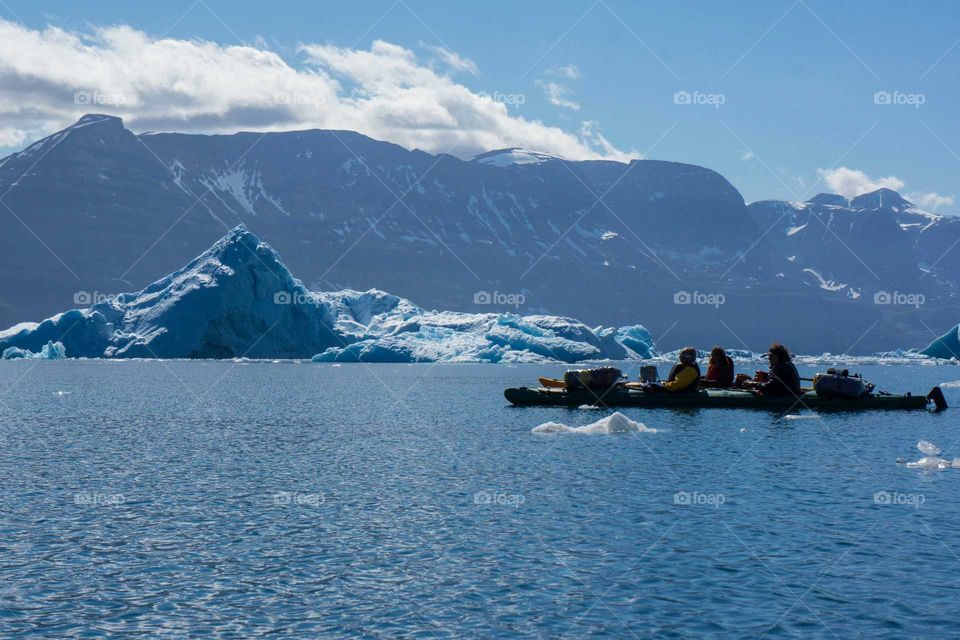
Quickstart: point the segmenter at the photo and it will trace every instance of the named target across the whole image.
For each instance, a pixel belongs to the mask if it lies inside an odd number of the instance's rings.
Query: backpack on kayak
[[[814,375],[813,387],[818,396],[830,398],[859,398],[873,389],[873,385],[865,382],[859,374],[850,375],[847,369],[838,371],[834,369],[828,369],[826,373],[818,373]]]
[[[623,377],[622,371],[614,367],[601,367],[593,369],[569,370],[564,375],[564,382],[567,389],[572,390],[603,388],[607,388],[616,385]]]

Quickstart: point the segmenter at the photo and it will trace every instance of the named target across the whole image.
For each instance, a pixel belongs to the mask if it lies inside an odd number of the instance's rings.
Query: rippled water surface
[[[530,429],[549,420],[575,426],[594,422],[609,411],[507,407],[501,390],[561,371],[558,367],[487,365],[322,365],[283,362],[0,362],[0,637],[142,636],[597,637],[945,637],[955,634],[960,604],[960,469],[926,473],[895,462],[921,458],[914,445],[922,438],[937,443],[949,459],[960,456],[960,412],[900,412],[791,417],[766,412],[722,410],[621,410],[658,432],[621,435],[533,434]],[[960,379],[958,367],[871,367],[862,370],[890,390],[927,391],[933,384]],[[945,388],[949,400],[960,407],[960,387]]]

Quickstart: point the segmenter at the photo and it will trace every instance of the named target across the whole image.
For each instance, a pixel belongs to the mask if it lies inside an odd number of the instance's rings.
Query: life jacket
[[[701,375],[699,367],[696,363],[691,364],[683,363],[679,363],[674,365],[669,374],[666,382],[673,382],[676,378],[678,374],[686,368],[691,368],[696,372],[696,376],[688,386],[682,389],[673,391],[675,393],[692,393],[698,391],[698,386],[697,382]]]
[[[709,366],[706,381],[717,387],[728,387],[732,386],[735,377],[734,372],[734,363],[730,357],[726,355],[726,362],[722,364]]]

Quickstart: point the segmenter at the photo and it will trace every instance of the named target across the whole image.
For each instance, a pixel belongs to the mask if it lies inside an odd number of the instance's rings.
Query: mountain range
[[[189,262],[236,225],[243,224],[274,247],[310,290],[385,289],[430,308],[470,312],[501,311],[572,316],[594,325],[644,325],[665,350],[687,343],[761,349],[774,338],[786,341],[795,351],[864,353],[924,345],[960,316],[956,287],[960,274],[960,254],[950,250],[960,238],[960,220],[925,212],[892,191],[882,190],[851,199],[824,193],[804,203],[765,201],[748,204],[722,175],[700,166],[662,161],[573,161],[522,149],[495,150],[469,160],[411,150],[343,130],[211,135],[130,132],[116,116],[94,114],[0,161],[0,213],[8,216],[0,242],[0,326],[42,318],[68,307],[86,307],[108,292],[138,289]]]

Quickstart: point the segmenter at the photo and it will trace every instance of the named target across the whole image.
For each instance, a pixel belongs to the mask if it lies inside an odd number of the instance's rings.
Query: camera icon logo
[[[74,304],[79,305],[88,305],[92,303],[93,296],[90,292],[82,291],[78,291],[73,295]]]
[[[674,293],[673,300],[674,304],[679,304],[686,305],[692,303],[692,296],[689,292],[685,291],[679,291]]]
[[[874,304],[884,305],[888,305],[892,303],[892,296],[889,292],[885,291],[879,291],[874,294]]]
[[[488,305],[492,303],[492,297],[490,293],[486,291],[479,291],[474,294],[473,298],[474,304],[483,305]]]
[[[874,103],[878,105],[888,105],[892,103],[892,94],[887,91],[879,91],[874,93],[873,98]]]
[[[284,305],[291,304],[292,300],[292,294],[288,292],[277,292],[274,296],[274,303]]]
[[[673,100],[674,104],[681,105],[687,105],[691,104],[692,100],[692,94],[687,91],[677,91],[673,96]]]

